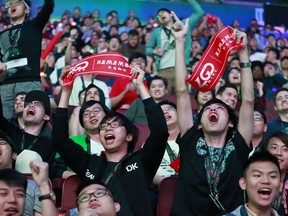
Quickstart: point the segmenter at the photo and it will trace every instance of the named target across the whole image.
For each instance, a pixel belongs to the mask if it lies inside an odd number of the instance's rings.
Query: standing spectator
[[[40,79],[40,61],[41,49],[42,31],[53,11],[54,5],[54,0],[45,0],[43,7],[40,13],[31,21],[27,19],[30,12],[30,8],[31,6],[30,1],[26,0],[19,1],[5,0],[5,8],[7,9],[9,16],[13,23],[13,27],[1,32],[0,37],[0,61],[0,75],[3,81],[0,84],[1,99],[3,104],[3,114],[7,119],[11,119],[14,115],[14,111],[13,107],[15,96],[16,94],[24,89],[28,92],[32,90],[42,90]],[[16,60],[23,63],[17,66],[15,64],[9,61]]]
[[[130,57],[134,52],[138,52],[144,54],[145,54],[145,46],[141,44],[140,43],[139,33],[136,30],[132,29],[134,30],[130,30],[128,34],[128,43],[126,44],[122,44],[120,51],[121,54],[126,57]]]
[[[174,86],[175,78],[175,69],[174,71],[175,63],[175,41],[171,33],[171,28],[174,22],[173,15],[169,9],[165,8],[162,8],[157,11],[157,16],[160,26],[153,30],[150,41],[146,46],[146,55],[153,57],[154,55],[156,66],[158,71],[158,75],[167,79],[168,81],[168,93],[172,93],[172,86]],[[186,65],[188,65],[190,60],[191,46],[192,41],[190,35],[193,28],[197,25],[204,13],[201,7],[196,0],[188,0],[188,1],[195,13],[192,14],[189,19],[189,28],[188,32],[189,37],[187,37],[185,47],[185,55]]]
[[[178,175],[176,186],[174,199],[170,215],[221,215],[234,209],[243,202],[243,193],[238,184],[238,179],[242,176],[244,164],[249,154],[249,146],[252,140],[253,126],[253,105],[254,100],[252,71],[250,67],[246,65],[241,68],[242,83],[241,87],[242,95],[242,104],[240,109],[238,125],[232,109],[222,101],[218,99],[213,99],[205,103],[199,115],[201,128],[195,127],[193,120],[193,115],[187,83],[185,81],[187,77],[184,52],[185,48],[185,42],[188,26],[188,19],[184,27],[176,27],[181,23],[175,14],[174,18],[178,21],[173,32],[176,43],[176,62],[177,114],[180,131],[180,135],[176,141],[179,145],[180,161],[181,166]],[[237,51],[241,62],[249,63],[249,57],[247,45],[247,37],[245,33],[234,29],[232,36],[238,43],[243,42],[244,46]]]

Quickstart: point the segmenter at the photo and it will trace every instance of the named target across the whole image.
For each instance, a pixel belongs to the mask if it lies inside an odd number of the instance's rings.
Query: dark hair
[[[201,119],[204,111],[206,107],[210,106],[212,104],[220,104],[225,107],[228,113],[229,119],[229,121],[233,124],[233,128],[236,128],[237,124],[237,118],[235,114],[234,115],[234,110],[229,106],[221,100],[216,98],[214,98],[210,100],[205,103],[199,113],[198,121],[198,125],[202,124],[201,123]]]
[[[268,151],[267,147],[268,147],[269,140],[273,138],[277,138],[281,140],[285,145],[288,149],[288,134],[285,134],[287,133],[280,131],[278,131],[274,133],[267,137],[261,145],[261,149],[264,150]]]
[[[15,98],[20,95],[25,95],[26,97],[27,93],[28,92],[20,91],[22,92],[18,92],[15,96]]]
[[[232,70],[236,70],[239,71],[240,74],[240,68],[236,67],[233,67],[229,68],[229,69],[227,73],[226,82],[228,84],[230,84],[229,79],[229,75]]]
[[[99,94],[99,98],[101,103],[104,104],[105,104],[105,96],[103,90],[94,84],[92,83],[88,85],[86,89],[85,94],[84,101],[86,101],[86,97],[87,97],[86,95],[89,89],[94,88],[96,88],[98,90]]]
[[[21,173],[13,169],[4,169],[0,170],[0,181],[6,182],[5,183],[9,186],[16,186],[23,187],[23,188],[26,192],[27,186],[27,178]]]
[[[171,11],[169,9],[165,8],[162,8],[158,9],[158,10],[156,14],[157,16],[159,12],[164,11],[169,13],[170,15]]]
[[[128,32],[128,36],[139,36],[139,34],[137,30],[132,29],[133,30],[131,30]]]
[[[17,150],[16,146],[10,137],[5,134],[1,129],[0,132],[0,139],[4,140],[9,146],[10,144],[11,149],[11,153],[17,152]]]
[[[280,88],[275,92],[274,97],[274,102],[276,105],[276,100],[277,94],[283,91],[284,91],[288,92],[288,89],[286,88]]]
[[[145,62],[145,66],[147,63],[147,59],[146,55],[142,54],[144,53],[137,52],[133,52],[129,57],[128,63],[129,62],[130,63],[135,59],[142,58]]]
[[[264,123],[267,124],[267,119],[266,115],[264,111],[256,108],[256,110],[254,107],[254,111],[259,112],[263,118]]]
[[[220,95],[221,97],[223,93],[226,89],[226,88],[230,88],[235,89],[238,94],[238,92],[237,87],[233,84],[227,83],[225,84],[219,88],[216,94]]]
[[[288,59],[288,56],[283,56],[280,60],[281,64],[282,62],[283,61]]]
[[[86,109],[92,106],[97,103],[100,104],[103,109],[103,110],[105,113],[106,114],[110,112],[110,110],[106,105],[99,101],[94,100],[86,101],[84,99],[84,101],[80,109],[79,114],[79,120],[80,124],[84,129],[83,115]]]
[[[200,91],[196,90],[195,96],[194,96],[197,103],[198,103],[198,96]],[[214,90],[210,90],[210,91],[212,94],[212,98],[215,98],[215,94]]]
[[[162,80],[166,88],[168,87],[168,82],[166,78],[162,77],[156,75],[156,76],[151,77],[148,79],[147,80],[147,85],[149,90],[151,85],[151,84],[153,80]]]
[[[269,53],[271,51],[275,53],[276,54],[276,58],[279,59],[280,55],[279,50],[275,48],[269,48],[268,51]]]
[[[260,152],[256,152],[250,157],[246,161],[243,168],[243,176],[246,177],[247,171],[249,168],[251,164],[258,162],[270,162],[276,165],[277,168],[279,172],[279,174],[281,173],[279,163],[277,158],[268,152],[266,151],[258,151]]]
[[[94,180],[85,180],[80,183],[77,187],[75,192],[76,192],[77,197],[78,197],[81,191],[88,186],[93,184],[97,184],[102,186],[106,188],[108,190],[103,182],[97,179],[92,179]],[[111,192],[110,193],[111,195]]]
[[[161,107],[163,105],[169,105],[175,108],[176,111],[177,109],[177,108],[176,104],[170,101],[166,100],[160,102],[157,104]]]
[[[122,126],[124,126],[126,129],[127,134],[131,134],[133,137],[131,141],[129,142],[128,143],[128,152],[126,153],[132,153],[138,140],[139,135],[139,131],[138,129],[127,117],[120,113],[116,112],[110,112],[102,119],[99,125],[100,125],[111,119],[115,118],[115,119],[120,121]]]

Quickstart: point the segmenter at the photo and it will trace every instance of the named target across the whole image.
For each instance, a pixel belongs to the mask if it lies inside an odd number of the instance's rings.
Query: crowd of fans
[[[34,191],[45,200],[47,172],[50,178],[65,178],[77,174],[85,183],[78,187],[78,199],[79,215],[86,215],[93,204],[86,206],[85,202],[109,196],[109,211],[114,215],[155,215],[157,210],[157,189],[163,179],[170,176],[179,176],[171,215],[218,215],[230,212],[243,203],[243,190],[253,190],[249,185],[249,167],[259,164],[258,175],[262,177],[263,172],[260,162],[267,162],[279,183],[274,188],[260,187],[258,195],[269,199],[267,211],[287,215],[288,124],[288,39],[270,25],[259,26],[256,19],[251,18],[250,26],[245,27],[236,19],[232,21],[233,37],[244,42],[244,47],[230,54],[224,74],[214,89],[207,92],[201,92],[185,84],[185,80],[193,71],[215,33],[224,26],[221,19],[204,11],[196,0],[187,0],[193,11],[192,15],[181,22],[173,12],[166,8],[161,8],[145,22],[139,20],[134,10],[130,10],[122,24],[115,9],[105,15],[105,20],[100,19],[101,9],[83,13],[78,5],[71,11],[65,11],[59,20],[52,22],[48,21],[54,5],[54,0],[45,0],[43,7],[39,7],[36,17],[29,17],[31,3],[26,0],[6,0],[0,9],[0,48],[1,54],[0,77],[1,81],[0,120],[0,150],[4,152],[7,145],[11,147],[5,163],[0,163],[0,170],[14,167],[13,163],[25,150],[37,152],[37,157],[47,163],[35,161],[30,164],[37,187],[28,181],[29,192]],[[132,67],[133,79],[118,78],[94,74],[88,74],[76,77],[71,87],[64,86],[61,78],[69,72],[70,67],[85,57],[104,52],[117,52],[123,55]],[[45,59],[40,59],[40,53],[36,51],[42,34],[42,54],[58,31],[62,33],[60,39]],[[50,210],[38,202],[34,203],[31,195],[25,198],[30,206],[26,210],[36,214]],[[136,143],[140,132],[136,125],[145,125],[150,131],[144,143]],[[247,193],[250,201],[241,207],[256,214],[258,210],[250,200],[251,194]],[[276,156],[279,163],[269,156],[256,153],[265,150]],[[35,40],[28,45],[27,31],[33,32]],[[26,65],[15,66],[20,57],[29,61]],[[9,180],[0,178],[0,193],[3,180],[10,186]],[[34,77],[29,71],[40,69]],[[29,49],[33,51],[33,55],[25,56]],[[28,65],[35,58],[40,60],[35,63]],[[11,47],[16,49],[16,58],[13,54]],[[32,161],[32,153],[25,157]],[[239,187],[237,181],[244,174]],[[40,170],[44,178],[39,181]],[[8,94],[13,95],[13,100],[8,99]],[[245,160],[254,153],[253,159]],[[201,181],[209,184],[200,185]],[[41,82],[42,88],[36,85]]]

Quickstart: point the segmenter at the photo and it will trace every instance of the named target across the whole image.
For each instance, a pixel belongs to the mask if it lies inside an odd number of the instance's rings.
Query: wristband
[[[250,61],[248,62],[240,62],[240,68],[247,68],[251,67],[251,62]]]

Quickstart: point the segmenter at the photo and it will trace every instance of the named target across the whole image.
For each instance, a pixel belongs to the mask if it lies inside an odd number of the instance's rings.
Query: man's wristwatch
[[[250,61],[248,62],[240,62],[240,68],[247,68],[251,67],[251,62]]]
[[[38,197],[39,201],[41,201],[45,199],[50,199],[54,202],[56,202],[56,197],[53,191],[48,194],[41,195]]]

